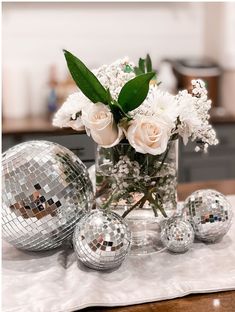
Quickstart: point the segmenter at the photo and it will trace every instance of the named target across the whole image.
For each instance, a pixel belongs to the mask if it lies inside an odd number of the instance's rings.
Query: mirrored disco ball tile
[[[4,153],[2,158],[3,170],[3,197],[2,220],[3,238],[16,247],[29,250],[43,250],[59,247],[65,239],[70,237],[76,224],[81,217],[90,210],[93,199],[93,194],[91,182],[88,175],[87,169],[77,156],[66,148],[55,143],[44,141],[30,141],[15,146]]]
[[[74,249],[79,260],[89,267],[94,269],[101,270],[113,269],[121,264],[129,250],[131,237],[130,230],[122,218],[113,212],[95,210],[81,219],[75,229],[73,239]]]
[[[226,234],[229,229],[231,225],[233,215],[231,205],[227,199],[224,195],[214,190],[208,189],[196,191],[189,196],[185,201],[185,210],[189,220],[191,223],[194,229],[196,237],[200,240],[208,242],[213,242],[222,238]]]
[[[194,239],[194,233],[193,229],[191,225],[188,221],[182,220],[183,219],[179,216],[175,216],[166,220],[163,224],[161,231],[161,240],[164,246],[170,251],[177,253],[181,253],[185,252],[192,246]]]

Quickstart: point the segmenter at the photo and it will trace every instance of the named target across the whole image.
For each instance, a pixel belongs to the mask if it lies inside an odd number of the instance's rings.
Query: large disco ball
[[[71,237],[75,226],[79,219],[90,209],[93,197],[92,185],[86,167],[76,155],[66,148],[58,144],[46,141],[30,141],[15,146],[4,153],[2,158],[3,172],[2,186],[3,194],[2,219],[2,228],[3,238],[17,248],[34,251],[51,249],[60,246],[65,239]]]
[[[227,199],[224,195],[214,190],[210,189],[203,190],[199,190],[192,193],[185,201],[185,210],[186,214],[194,229],[196,238],[202,241],[209,242],[214,242],[222,238],[228,231],[231,225],[233,215],[231,205]]]
[[[75,252],[78,259],[85,265],[93,269],[100,270],[109,270],[118,267],[124,260],[130,248],[131,237],[131,233],[123,218],[116,213],[109,211],[94,210],[82,218],[76,226],[73,237],[73,243]]]

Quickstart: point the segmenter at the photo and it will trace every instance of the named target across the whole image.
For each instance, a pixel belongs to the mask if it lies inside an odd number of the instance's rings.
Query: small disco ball
[[[74,232],[73,241],[75,252],[79,260],[85,265],[93,269],[100,270],[109,270],[119,266],[124,260],[130,248],[131,234],[127,225],[121,217],[114,212],[110,212],[98,210],[94,210],[82,218],[77,225]]]
[[[194,229],[196,238],[202,241],[209,242],[214,242],[222,238],[228,231],[230,227],[232,219],[232,211],[231,206],[229,202],[224,195],[214,190],[210,189],[203,190],[198,190],[193,193],[186,199],[184,204],[187,217],[192,225]]]
[[[90,209],[93,196],[92,186],[85,166],[76,155],[66,148],[55,143],[44,141],[30,141],[15,146],[4,153],[2,158],[3,170],[3,176],[2,185],[3,193],[2,222],[3,238],[16,247],[21,249],[34,251],[51,249],[60,246],[64,240],[70,237],[78,220]]]
[[[163,225],[161,232],[161,240],[163,245],[170,251],[177,253],[181,253],[185,252],[192,246],[194,239],[194,233],[193,229],[191,225],[188,221],[182,220],[181,217],[175,216],[177,217],[172,217],[166,220]]]

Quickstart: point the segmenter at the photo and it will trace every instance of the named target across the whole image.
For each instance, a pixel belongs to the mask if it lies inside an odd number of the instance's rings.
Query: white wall
[[[3,62],[4,72],[16,73],[20,77],[27,77],[29,85],[30,94],[28,95],[31,114],[41,113],[45,108],[42,95],[48,76],[48,66],[53,63],[58,65],[62,75],[66,70],[62,49],[65,48],[74,52],[91,67],[96,67],[105,62],[109,63],[120,57],[127,55],[135,61],[147,52],[151,54],[155,67],[161,59],[167,57],[201,56],[205,55],[205,45],[204,30],[206,26],[205,15],[205,4],[201,3],[3,3],[2,31],[3,35]],[[10,78],[10,90],[16,90],[17,79]],[[26,103],[23,97],[22,102]]]
[[[224,41],[223,58],[222,60],[224,63],[229,69],[233,68],[235,71],[235,2],[231,3],[227,3],[225,4],[224,13],[224,22],[223,26],[224,34]]]
[[[215,59],[222,65],[224,69],[235,70],[235,2],[226,2],[224,3],[206,3],[205,6],[204,38],[205,54],[206,55]]]
[[[213,58],[217,60],[224,70],[223,74],[221,78],[221,103],[230,113],[235,114],[235,2],[227,2],[225,3],[209,3],[205,4],[205,26],[204,37],[205,55]]]
[[[201,55],[203,51],[202,40],[203,22],[203,10],[201,4],[177,3],[63,3],[3,3],[3,61],[8,62],[14,60],[34,64],[49,64],[53,62],[63,63],[62,48],[66,48],[74,51],[91,66],[96,66],[106,62],[110,62],[121,56],[127,55],[135,59],[148,51],[152,54],[155,64],[160,58],[168,56],[173,57],[195,55]]]

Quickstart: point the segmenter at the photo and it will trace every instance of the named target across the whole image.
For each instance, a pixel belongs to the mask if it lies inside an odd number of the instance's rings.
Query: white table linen
[[[233,223],[228,233],[221,242],[213,244],[205,244],[201,242],[196,242],[191,250],[184,254],[172,254],[165,251],[161,253],[135,257],[129,256],[122,266],[110,273],[99,272],[86,268],[77,262],[73,250],[69,248],[45,252],[24,252],[16,249],[3,241],[2,282],[3,286],[2,290],[3,312],[69,312],[92,306],[121,306],[170,299],[193,293],[202,293],[222,291],[235,289],[235,218]],[[235,196],[227,196],[233,206],[235,213]]]

